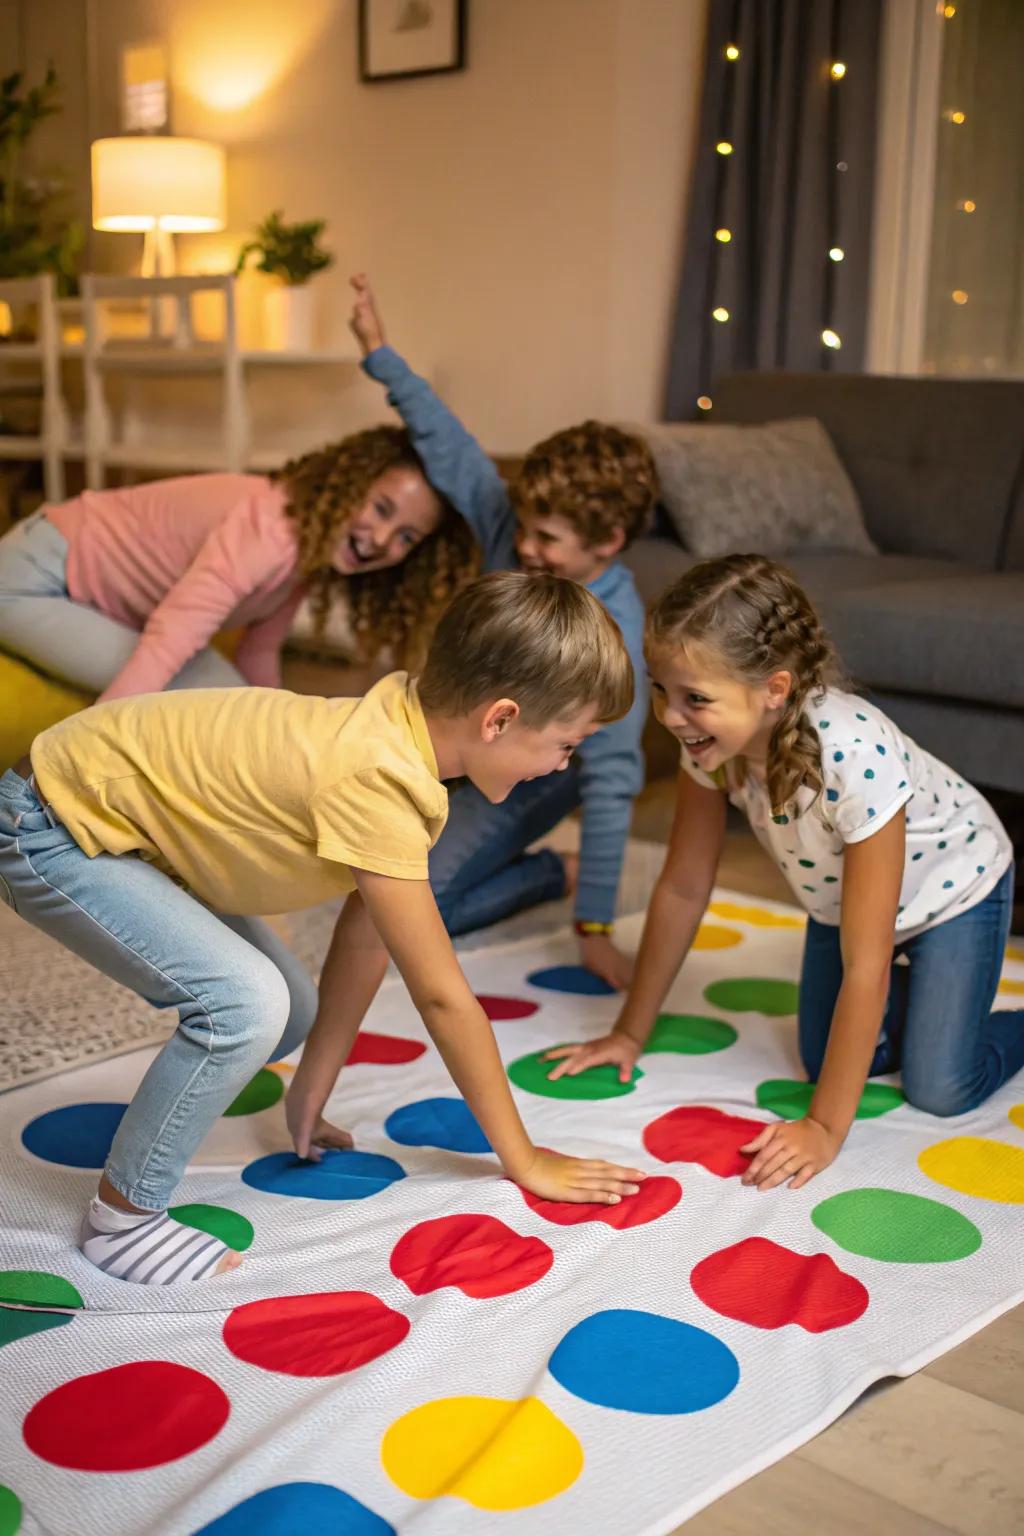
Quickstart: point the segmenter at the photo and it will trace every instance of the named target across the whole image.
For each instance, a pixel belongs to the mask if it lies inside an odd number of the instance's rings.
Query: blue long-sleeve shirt
[[[579,921],[612,921],[634,798],[644,783],[644,768],[640,740],[647,711],[648,695],[643,654],[644,608],[629,570],[615,561],[587,586],[618,622],[633,664],[636,681],[635,701],[627,715],[590,736],[579,748],[582,821],[579,880],[574,911]],[[397,353],[385,346],[371,351],[362,365],[369,376],[387,387],[389,402],[403,419],[432,484],[467,521],[481,547],[486,570],[514,568],[518,563],[515,544],[515,516],[506,485],[489,456],[423,379],[414,373]]]

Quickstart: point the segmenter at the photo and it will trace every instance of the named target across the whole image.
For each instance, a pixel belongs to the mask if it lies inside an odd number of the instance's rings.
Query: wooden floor
[[[1007,1314],[909,1379],[886,1381],[870,1391],[829,1428],[795,1452],[716,1502],[680,1528],[688,1536],[944,1536],[1024,1536],[1024,1305]],[[718,883],[757,896],[792,899],[783,879],[748,831],[730,829]],[[649,786],[639,801],[633,827],[635,836],[664,840],[670,824],[674,785],[664,780]],[[1021,1265],[1024,1272],[1024,1217],[1021,1213]]]

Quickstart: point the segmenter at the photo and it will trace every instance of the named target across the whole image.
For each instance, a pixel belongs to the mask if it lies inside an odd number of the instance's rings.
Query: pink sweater
[[[103,694],[104,700],[163,689],[181,667],[222,629],[246,629],[234,660],[245,678],[255,685],[280,686],[279,652],[302,594],[296,575],[297,549],[293,524],[284,512],[284,492],[263,476],[213,473],[162,480],[127,488],[86,492],[71,501],[47,508],[47,517],[68,541],[67,584],[72,600],[93,607],[141,633],[135,652]]]

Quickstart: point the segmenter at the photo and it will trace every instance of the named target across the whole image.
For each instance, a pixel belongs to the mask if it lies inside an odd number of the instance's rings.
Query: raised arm
[[[515,564],[515,520],[506,486],[490,457],[422,377],[415,374],[400,355],[386,344],[382,322],[367,278],[362,273],[351,280],[355,295],[350,324],[364,354],[363,367],[368,376],[386,387],[388,401],[404,421],[428,477],[438,492],[465,518],[484,553],[486,568],[503,568]]]

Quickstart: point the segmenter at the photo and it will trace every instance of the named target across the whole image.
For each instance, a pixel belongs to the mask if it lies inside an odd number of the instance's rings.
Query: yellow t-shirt
[[[136,852],[182,882],[216,910],[231,914],[277,913],[304,908],[354,889],[350,866],[403,879],[428,879],[428,853],[446,823],[448,803],[414,681],[396,671],[360,698],[329,699],[264,688],[181,690],[102,703],[48,729],[37,738],[30,755],[39,790],[88,856]]]

